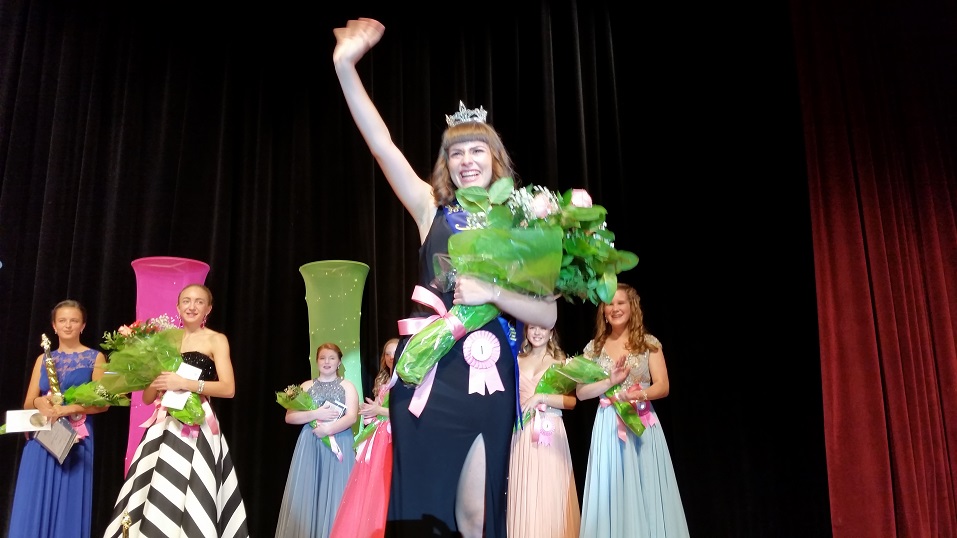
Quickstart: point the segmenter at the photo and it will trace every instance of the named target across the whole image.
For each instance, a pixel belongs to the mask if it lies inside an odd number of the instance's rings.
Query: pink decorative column
[[[136,320],[144,321],[165,314],[179,324],[180,320],[176,309],[179,292],[188,284],[204,284],[209,270],[209,264],[196,260],[174,257],[157,256],[136,259],[131,263],[136,276]],[[143,434],[143,429],[139,426],[152,415],[153,406],[144,405],[141,398],[142,391],[137,391],[131,394],[128,446],[126,454],[124,472],[128,472],[134,454]]]

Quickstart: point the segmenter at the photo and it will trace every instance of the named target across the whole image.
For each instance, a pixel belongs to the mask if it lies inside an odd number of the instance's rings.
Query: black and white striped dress
[[[200,426],[190,427],[167,415],[156,420],[148,429],[136,450],[126,478],[113,509],[112,519],[104,534],[106,538],[121,537],[123,517],[128,514],[131,522],[129,537],[225,537],[248,538],[246,514],[226,439],[219,431],[210,407],[206,404],[206,418]],[[183,361],[202,369],[201,380],[216,380],[215,365],[211,358],[199,352],[184,352]]]

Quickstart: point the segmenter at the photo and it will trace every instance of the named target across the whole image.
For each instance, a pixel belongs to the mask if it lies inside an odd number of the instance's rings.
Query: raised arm
[[[381,38],[385,30],[382,24],[372,19],[362,18],[356,20],[350,20],[345,27],[337,28],[333,31],[337,41],[333,54],[335,69],[348,107],[359,130],[398,198],[415,220],[420,230],[420,236],[424,238],[432,221],[436,207],[430,184],[419,177],[394,142],[389,131],[364,87],[356,69],[356,64]]]

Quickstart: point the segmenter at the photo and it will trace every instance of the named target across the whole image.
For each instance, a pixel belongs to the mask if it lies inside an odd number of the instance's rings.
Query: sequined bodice
[[[215,362],[209,356],[197,351],[188,351],[182,353],[183,361],[185,363],[198,368],[201,370],[200,379],[207,381],[215,381],[219,379],[216,371]]]
[[[651,382],[649,367],[649,361],[650,351],[647,350],[641,353],[629,353],[626,358],[626,364],[629,368],[629,373],[625,380],[621,385],[622,389],[626,389],[631,386],[637,383],[646,388]],[[596,355],[594,348],[594,341],[592,340],[586,346],[583,353],[586,357],[594,361],[607,372],[611,371],[614,363],[614,359],[608,355],[604,348]],[[645,334],[646,341],[661,350],[661,345],[657,338],[649,334]]]
[[[332,381],[324,382],[316,378],[308,390],[310,395],[316,404],[321,406],[326,401],[333,401],[338,402],[344,405],[346,401],[345,391],[341,383],[341,379],[338,378]]]

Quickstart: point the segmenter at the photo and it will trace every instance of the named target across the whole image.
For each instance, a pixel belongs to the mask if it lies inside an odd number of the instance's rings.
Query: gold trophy
[[[49,430],[41,430],[36,433],[35,438],[42,445],[62,464],[74,443],[78,441],[77,433],[67,418],[61,417],[54,422]],[[50,386],[49,400],[55,405],[62,405],[64,401],[61,391],[54,361],[50,352],[50,341],[45,334],[41,334],[41,346],[44,350],[44,364]],[[45,425],[47,421],[43,415],[38,414],[33,417],[40,417],[42,421],[41,425]]]

